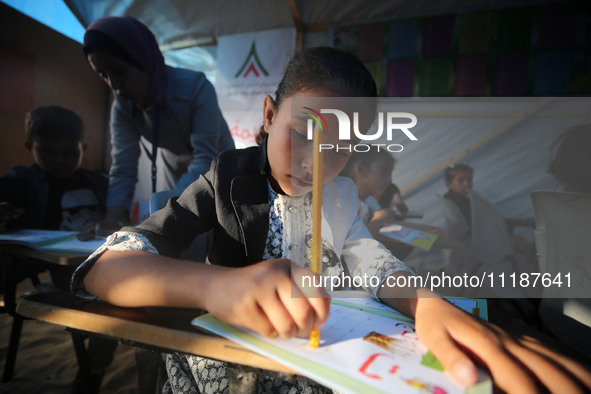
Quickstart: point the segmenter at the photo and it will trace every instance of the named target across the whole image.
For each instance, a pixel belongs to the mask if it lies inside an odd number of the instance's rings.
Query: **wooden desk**
[[[9,244],[0,244],[0,254],[3,254],[6,258],[4,270],[4,300],[6,312],[14,316],[16,305],[17,272],[17,268],[15,258],[19,259],[25,263],[30,260],[36,263],[46,264],[48,267],[52,265],[80,265],[90,254],[90,252],[82,253],[70,253],[42,251],[21,245]]]
[[[78,350],[83,342],[79,332],[111,338],[136,347],[136,357],[138,364],[138,381],[141,392],[153,391],[157,384],[159,352],[179,352],[229,362],[228,373],[230,392],[250,393],[258,390],[257,372],[289,380],[294,378],[297,372],[226,339],[209,334],[192,325],[191,321],[203,312],[199,310],[174,308],[122,308],[100,301],[90,301],[82,300],[65,291],[32,294],[20,299],[16,309],[17,315],[67,327],[71,332],[77,352],[79,365],[85,365],[84,358]],[[144,353],[138,354],[140,348],[157,351],[148,357]]]
[[[136,345],[146,345],[168,352],[180,352],[258,368],[293,374],[296,372],[265,357],[259,355],[231,341],[204,332],[191,324],[191,320],[203,313],[201,310],[173,308],[122,308],[100,301],[90,301],[82,300],[65,291],[32,294],[19,300],[16,311],[19,315],[79,330],[106,336]]]
[[[4,307],[2,312],[8,313],[13,317],[13,321],[7,353],[5,366],[2,381],[6,382],[11,380],[13,374],[23,321],[23,317],[19,316],[16,312],[16,295],[18,283],[17,268],[19,264],[26,264],[30,261],[36,264],[40,263],[48,267],[52,265],[72,266],[82,263],[90,254],[90,252],[82,253],[69,253],[40,251],[26,246],[11,244],[0,244],[0,254],[4,255],[6,259],[4,269]]]
[[[7,244],[0,244],[0,252],[8,253],[10,255],[34,259],[51,264],[66,265],[80,265],[90,254],[90,252],[78,253],[53,252],[43,251],[21,245]]]

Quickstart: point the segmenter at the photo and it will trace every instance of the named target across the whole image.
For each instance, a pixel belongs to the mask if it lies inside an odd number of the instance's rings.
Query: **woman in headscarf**
[[[211,161],[223,150],[235,148],[227,125],[218,106],[215,90],[203,73],[166,66],[154,35],[145,25],[132,17],[106,17],[97,20],[89,26],[84,37],[84,53],[91,66],[103,79],[116,94],[112,107],[110,123],[112,147],[112,161],[106,213],[102,228],[113,228],[129,223],[129,213],[137,180],[137,169],[142,145],[152,163],[152,191],[179,188],[179,193],[202,174],[208,171]],[[160,179],[156,177],[157,148],[161,148],[165,176]],[[141,137],[151,143],[148,148]]]

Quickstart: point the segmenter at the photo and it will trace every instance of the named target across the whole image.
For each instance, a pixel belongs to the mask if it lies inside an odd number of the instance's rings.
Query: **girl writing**
[[[376,86],[367,69],[353,56],[331,48],[311,48],[298,52],[287,66],[274,98],[266,96],[263,108],[263,130],[260,147],[227,151],[219,155],[206,175],[199,178],[179,197],[135,228],[126,228],[115,234],[76,271],[71,287],[77,295],[95,296],[119,306],[173,306],[205,309],[222,321],[246,327],[270,337],[308,336],[314,326],[321,328],[328,318],[330,301],[324,289],[312,289],[304,296],[290,272],[314,274],[286,259],[294,249],[305,247],[309,230],[312,181],[311,141],[307,140],[303,120],[291,121],[291,105],[294,100],[310,97],[313,110],[315,97],[376,97]],[[368,293],[414,318],[418,335],[459,382],[468,385],[476,382],[477,372],[470,354],[488,367],[501,388],[508,391],[534,392],[541,383],[553,390],[576,392],[585,384],[591,387],[591,375],[576,364],[534,343],[515,341],[499,329],[472,317],[425,289],[404,289],[367,285]],[[378,276],[382,284],[389,276],[412,275],[411,271],[373,239],[357,215],[358,203],[354,183],[337,175],[346,163],[348,154],[342,150],[327,153],[323,174],[324,185],[323,230],[324,244],[341,259],[353,275]],[[171,387],[179,392],[205,387],[205,379],[220,379],[212,383],[223,391],[224,366],[216,367],[216,374],[202,372],[203,364],[192,356],[169,354],[167,362]],[[210,265],[175,259],[198,233],[212,232],[208,258]],[[334,273],[344,268],[335,262],[328,269]],[[294,222],[301,231],[297,234],[289,234]],[[296,382],[297,390],[308,390]],[[329,122],[328,130],[339,129]],[[369,250],[372,258],[363,258]],[[332,235],[325,237],[326,227]]]

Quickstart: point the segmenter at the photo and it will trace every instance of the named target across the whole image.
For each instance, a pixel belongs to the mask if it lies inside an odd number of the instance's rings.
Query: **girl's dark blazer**
[[[171,199],[166,207],[156,212],[138,226],[122,229],[140,233],[147,237],[160,254],[177,258],[183,250],[187,248],[198,234],[210,232],[208,239],[208,260],[213,264],[235,267],[245,266],[259,262],[262,258],[269,226],[269,197],[267,175],[268,168],[266,145],[266,140],[261,146],[224,151],[213,161],[209,172],[202,176],[185,190],[180,197]]]

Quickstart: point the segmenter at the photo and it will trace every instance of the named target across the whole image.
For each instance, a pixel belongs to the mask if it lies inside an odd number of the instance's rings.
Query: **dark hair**
[[[372,163],[380,159],[384,159],[394,168],[395,160],[391,153],[384,149],[379,147],[371,146],[367,152],[356,151],[352,153],[344,168],[341,171],[339,175],[348,177],[352,178],[353,170],[355,163],[360,162],[366,167],[370,167]]]
[[[43,106],[28,112],[25,118],[25,126],[26,140],[29,142],[39,139],[45,139],[49,138],[58,140],[65,138],[77,139],[79,141],[83,141],[84,137],[84,127],[82,119],[74,112],[68,109],[57,106]]]
[[[350,53],[345,52],[329,47],[312,47],[297,52],[285,67],[282,78],[275,93],[274,108],[277,111],[284,100],[304,90],[312,90],[327,89],[343,97],[377,97],[377,90],[376,85],[370,73],[360,60]],[[264,140],[267,134],[262,126],[255,140],[260,145]]]
[[[591,168],[591,156],[588,151],[591,144],[591,124],[585,124],[573,127],[562,133],[552,144],[550,149],[553,154],[553,159],[548,168],[548,172],[554,176],[559,182],[565,186],[568,191],[591,194],[591,176],[588,169]]]
[[[468,172],[472,174],[474,173],[474,169],[470,166],[464,163],[456,163],[458,164],[453,164],[445,168],[444,172],[444,176],[445,182],[449,183],[452,182],[457,173],[463,171]]]

